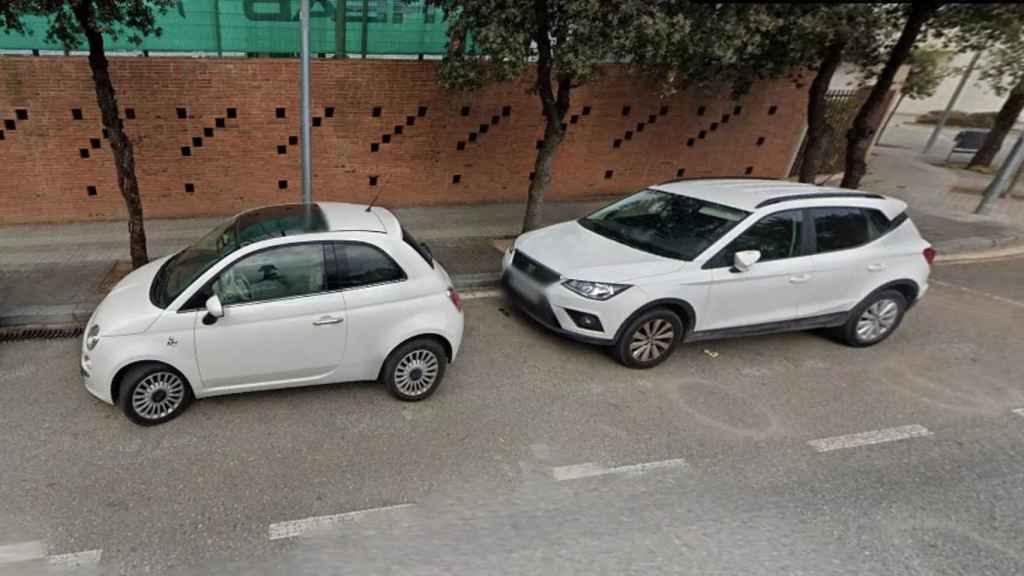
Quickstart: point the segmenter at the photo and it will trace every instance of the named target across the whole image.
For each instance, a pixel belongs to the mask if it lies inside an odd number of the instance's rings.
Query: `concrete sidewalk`
[[[65,324],[84,322],[109,288],[128,268],[127,226],[122,221],[57,225],[1,226],[0,236],[0,326]],[[899,197],[911,204],[910,214],[925,237],[935,245],[939,253],[946,256],[1014,245],[1024,240],[1024,228],[1003,217],[980,217],[952,210],[933,200],[949,191],[948,170],[935,167],[900,151],[877,148],[863,188]],[[463,289],[494,285],[500,268],[501,249],[495,243],[519,233],[524,206],[516,203],[463,206],[395,209],[396,216],[421,240],[429,242],[436,256],[452,274],[457,287]],[[152,220],[147,222],[150,256],[156,258],[180,250],[212,228],[220,219]],[[582,217],[608,200],[546,204],[544,221],[551,223]]]

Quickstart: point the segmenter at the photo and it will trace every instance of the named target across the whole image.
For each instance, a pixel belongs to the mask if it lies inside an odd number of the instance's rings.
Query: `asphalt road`
[[[888,342],[870,349],[849,349],[816,334],[800,333],[689,345],[658,369],[638,373],[618,366],[602,351],[548,335],[494,298],[469,300],[465,349],[438,393],[428,401],[410,405],[393,400],[376,384],[351,384],[202,400],[176,421],[150,429],[133,426],[116,410],[90,398],[78,381],[76,340],[32,341],[0,345],[0,574],[62,573],[73,574],[766,574],[1007,575],[1024,573],[1024,412],[1024,319],[1024,258],[997,262],[936,266],[933,289]]]

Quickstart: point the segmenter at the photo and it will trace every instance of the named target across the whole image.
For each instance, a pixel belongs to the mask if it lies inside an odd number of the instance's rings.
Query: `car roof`
[[[811,184],[778,180],[755,178],[710,178],[672,181],[650,187],[654,189],[687,196],[733,207],[752,212],[764,206],[771,205],[781,206],[790,196],[792,200],[812,200],[828,198],[849,198],[887,200],[884,196],[835,187],[824,187]]]
[[[352,232],[357,231],[390,234],[396,233],[400,228],[397,220],[391,212],[383,208],[377,207],[370,208],[365,204],[358,204],[338,202],[319,202],[318,205],[323,212],[327,222],[327,229],[331,231],[345,231]]]

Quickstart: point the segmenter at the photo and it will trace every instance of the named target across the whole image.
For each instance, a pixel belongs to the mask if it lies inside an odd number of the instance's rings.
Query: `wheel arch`
[[[873,290],[858,302],[858,306],[869,298],[883,291],[891,289],[898,291],[903,295],[907,302],[908,308],[914,305],[920,292],[920,288],[917,282],[911,279],[904,278],[888,282]]]
[[[621,323],[614,336],[614,341],[618,341],[626,327],[637,317],[651,310],[658,308],[667,308],[677,314],[683,323],[683,334],[680,335],[680,340],[688,330],[692,330],[696,323],[697,318],[693,306],[688,302],[684,300],[676,298],[662,298],[648,302],[633,312]]]
[[[120,389],[124,376],[132,369],[142,365],[152,364],[165,366],[176,373],[180,376],[191,393],[195,393],[191,383],[186,375],[176,367],[166,361],[153,359],[146,359],[142,360],[135,360],[127,363],[118,369],[111,380],[110,386],[111,400],[115,406],[118,402]]]

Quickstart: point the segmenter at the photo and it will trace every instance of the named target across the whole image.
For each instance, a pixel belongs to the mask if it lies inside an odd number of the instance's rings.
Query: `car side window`
[[[817,253],[824,253],[852,248],[865,244],[871,239],[867,216],[861,208],[839,207],[833,208],[814,208],[810,210],[815,225]]]
[[[325,290],[325,271],[322,244],[311,243],[273,248],[246,256],[222,271],[213,285],[213,291],[224,305],[252,302],[313,294]]]
[[[761,251],[761,262],[793,257],[801,255],[801,250],[803,222],[801,210],[789,210],[768,215],[749,227],[713,258],[704,268],[715,268],[731,266],[736,252],[755,250]]]
[[[334,243],[335,258],[337,265],[337,271],[334,289],[345,289],[404,280],[407,276],[398,264],[382,250],[372,245],[356,242]]]

